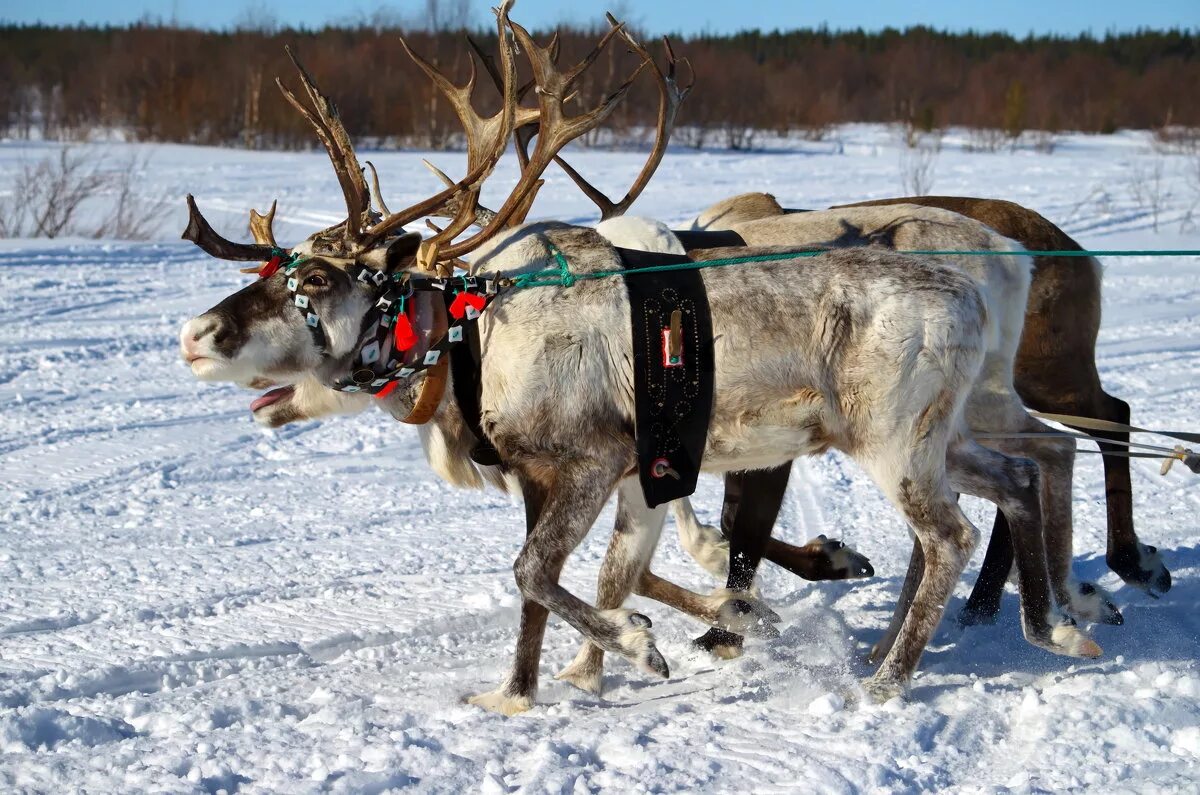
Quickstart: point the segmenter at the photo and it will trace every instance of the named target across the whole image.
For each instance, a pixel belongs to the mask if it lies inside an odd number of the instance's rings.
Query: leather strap
[[[424,424],[432,418],[440,404],[444,396],[449,366],[444,357],[435,365],[426,370],[417,398],[411,411],[401,422],[409,424]]]
[[[463,343],[450,350],[450,367],[453,380],[453,394],[466,425],[477,441],[470,453],[471,459],[477,464],[485,466],[499,466],[503,463],[498,452],[484,434],[481,424],[481,402],[482,394],[481,371],[481,352],[478,325],[473,323],[464,325]]]

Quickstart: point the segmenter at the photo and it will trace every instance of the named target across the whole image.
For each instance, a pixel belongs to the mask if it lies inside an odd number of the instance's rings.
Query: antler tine
[[[458,217],[462,195],[457,195],[434,213],[437,217],[450,218]],[[480,204],[476,201],[474,207],[475,224],[482,227],[489,223],[495,215],[493,211]],[[455,181],[444,172],[428,160],[423,159],[422,163],[447,187],[455,187]]]
[[[622,27],[619,33],[633,51],[639,55],[655,75],[660,101],[657,121],[655,142],[648,158],[631,187],[619,202],[614,202],[590,183],[562,157],[556,157],[555,161],[590,200],[598,206],[603,221],[624,214],[639,196],[660,164],[666,150],[680,105],[690,92],[694,84],[694,72],[687,86],[680,88],[676,75],[677,60],[669,40],[663,37],[667,66],[666,75],[659,69],[652,56],[631,33]],[[616,30],[619,24],[612,14],[607,14],[608,23]],[[691,73],[690,62],[685,61]]]
[[[371,186],[375,203],[381,213],[385,215],[390,215],[390,211],[386,205],[381,192],[377,170],[371,161],[365,161],[371,173]]]
[[[469,159],[478,156],[477,150],[487,121],[471,105],[471,98],[476,80],[475,61],[469,58],[471,73],[465,86],[457,86],[438,69],[410,48],[406,41],[401,37],[400,42],[404,50],[412,60],[425,74],[448,101],[463,126],[467,141]]]
[[[348,220],[345,226],[345,234],[350,242],[356,242],[360,236],[369,211],[369,193],[350,140],[334,103],[320,91],[312,77],[289,47],[285,47],[285,51],[299,73],[303,84],[313,106],[315,114],[303,105],[277,76],[276,82],[286,100],[312,124],[328,153],[347,205]]]
[[[274,200],[268,212],[264,215],[253,209],[250,210],[249,228],[256,243],[278,247],[273,232],[273,222],[277,208],[277,200]]]
[[[540,109],[518,107],[514,134],[517,157],[522,170],[529,165],[529,142],[536,135],[540,116]],[[486,69],[497,89],[503,93],[502,81],[494,60],[469,34],[466,40]],[[547,46],[552,63],[557,64],[560,53],[560,34],[556,30]],[[519,88],[517,93],[518,101],[522,101],[528,93],[536,84],[536,80],[532,78]]]
[[[466,177],[439,193],[402,211],[388,215],[372,228],[361,244],[364,249],[369,248],[395,229],[432,212],[464,193],[477,193],[481,183],[491,172],[502,155],[512,134],[517,105],[515,56],[508,33],[508,12],[514,0],[503,0],[496,10],[498,35],[501,42],[501,61],[504,89],[501,110],[483,125],[482,140],[486,145],[479,146],[475,154],[475,163],[470,165]],[[466,207],[460,207],[460,213],[465,217],[467,213]],[[466,203],[471,205],[472,201],[468,196]],[[472,116],[478,116],[471,108]]]
[[[507,226],[519,213],[528,211],[531,193],[536,190],[541,174],[566,144],[602,123],[625,95],[645,64],[641,64],[617,90],[592,110],[577,116],[568,116],[562,106],[568,97],[571,83],[593,62],[619,28],[612,29],[580,63],[565,73],[557,69],[551,58],[550,48],[538,46],[525,28],[515,22],[508,21],[517,43],[526,54],[533,68],[540,111],[540,125],[537,143],[520,178],[491,223],[467,240],[443,247],[448,238],[426,241],[426,252],[435,252],[436,259],[443,260],[461,256],[473,250]]]
[[[191,241],[207,253],[216,258],[234,261],[258,261],[270,259],[273,255],[273,246],[258,244],[241,244],[230,241],[218,234],[202,215],[192,195],[188,194],[186,198],[189,212],[189,222],[181,238]]]

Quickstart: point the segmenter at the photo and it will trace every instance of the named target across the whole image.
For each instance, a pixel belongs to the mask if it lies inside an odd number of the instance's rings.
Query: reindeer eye
[[[304,286],[317,287],[324,287],[328,285],[328,281],[325,276],[318,273],[314,273],[306,277],[304,281]]]

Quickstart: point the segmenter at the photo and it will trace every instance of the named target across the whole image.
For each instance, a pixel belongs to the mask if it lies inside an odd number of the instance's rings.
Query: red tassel
[[[280,256],[275,256],[265,263],[259,271],[260,278],[267,278],[275,274],[281,265],[282,260]]]
[[[375,399],[383,399],[397,388],[399,383],[398,381],[391,381],[382,388],[381,388],[379,392],[375,394]]]
[[[464,318],[468,305],[478,311],[482,311],[486,303],[486,297],[464,292],[459,292],[451,304],[448,311],[456,319]]]
[[[411,323],[405,313],[399,313],[395,321],[394,334],[394,344],[397,351],[406,351],[412,348],[416,344],[418,340]]]

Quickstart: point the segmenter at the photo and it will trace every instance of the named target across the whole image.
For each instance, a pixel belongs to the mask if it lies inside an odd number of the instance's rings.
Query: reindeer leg
[[[914,535],[912,552],[905,577],[891,621],[884,635],[873,647],[868,657],[868,662],[878,664],[886,657],[894,645],[913,602],[917,589],[920,584],[925,566],[925,558],[919,540]]]
[[[1024,455],[1037,464],[1041,474],[1041,503],[1047,558],[1053,591],[1058,604],[1067,610],[1072,617],[1083,622],[1124,623],[1121,614],[1106,592],[1094,583],[1080,583],[1074,578],[1072,562],[1073,554],[1072,488],[1075,453],[1075,440],[1052,437],[1041,439],[1023,439],[999,442],[996,447],[1009,454]],[[1050,432],[1051,428],[1031,417],[1022,409],[1014,406],[1014,420],[1020,418],[1019,430],[1026,432]]]
[[[790,474],[791,462],[773,469],[732,473],[726,474],[726,497],[722,515],[722,529],[730,541],[730,563],[726,589],[736,594],[750,589],[782,504]],[[694,646],[728,660],[742,653],[743,637],[723,629],[714,628],[694,641]]]
[[[808,581],[831,581],[872,577],[875,572],[868,559],[841,541],[829,539],[822,534],[802,546],[792,545],[772,537],[768,539],[763,558]]]
[[[728,577],[728,565],[730,552],[728,539],[724,537],[718,528],[700,523],[688,498],[682,498],[672,503],[681,545],[687,554],[716,579],[723,580]]]
[[[554,473],[538,521],[514,564],[514,573],[523,597],[553,612],[602,649],[622,655],[642,669],[665,677],[669,675],[665,660],[655,647],[648,617],[629,610],[619,609],[597,610],[558,585],[558,576],[569,554],[586,535],[625,468],[625,461],[619,461],[619,466],[584,461],[556,462],[537,469]],[[536,693],[537,672],[534,653],[519,647],[512,672],[499,690],[470,699],[471,703],[510,714],[529,708]],[[529,640],[522,631],[520,641]],[[539,639],[544,627],[535,633]]]
[[[537,677],[545,630],[549,612],[545,607],[528,599],[523,599],[513,666],[505,683],[497,690],[467,698],[468,702],[510,716],[531,709],[537,688]],[[537,480],[519,475],[525,511],[527,539],[532,534],[540,516],[548,493],[544,485]]]
[[[1133,524],[1130,467],[1130,460],[1124,457],[1107,455],[1103,459],[1108,526],[1107,565],[1127,584],[1155,596],[1170,591],[1172,580],[1157,548],[1143,544],[1137,537]],[[1101,394],[1089,416],[1129,425],[1130,409],[1127,402],[1103,393],[1096,383]],[[1129,441],[1129,433],[1108,432],[1080,429],[1092,435],[1116,441]],[[1102,452],[1122,451],[1128,449],[1121,446],[1100,444]]]
[[[948,457],[949,474],[955,490],[991,501],[1004,512],[1012,533],[1021,602],[1023,631],[1030,643],[1057,654],[1079,657],[1097,657],[1102,653],[1099,646],[1075,626],[1075,622],[1058,610],[1053,599],[1041,518],[1041,478],[1037,465],[1028,459],[1007,456],[966,439],[951,447]]]
[[[685,551],[707,571],[719,580],[727,579],[730,550],[729,536],[730,526],[743,492],[749,490],[749,500],[763,499],[753,478],[747,483],[737,474],[728,474],[726,480],[722,530],[700,523],[688,499],[681,499],[672,503],[681,543]],[[763,557],[807,581],[838,580],[874,576],[874,571],[867,558],[841,542],[821,536],[801,546],[796,546],[774,538],[768,538]]]
[[[1077,619],[1115,624],[1123,622],[1120,613],[1103,590],[1091,583],[1078,583],[1073,576],[1072,561],[1073,524],[1072,509],[1072,487],[1075,451],[1074,440],[1050,436],[1039,438],[985,440],[985,445],[1009,455],[1026,457],[1037,465],[1040,475],[1039,503],[1042,517],[1043,535],[1052,589],[1057,603]],[[1050,433],[1052,428],[1029,416],[1011,391],[989,392],[983,390],[973,393],[968,411],[972,426],[980,430],[1027,433]],[[997,607],[1003,584],[995,582],[1000,572],[992,572],[988,581]],[[980,600],[963,611],[968,621],[979,615]]]
[[[881,702],[904,693],[922,654],[940,621],[947,601],[975,545],[978,532],[961,512],[953,494],[936,468],[921,471],[920,461],[912,460],[895,467],[879,462],[870,462],[868,467],[888,497],[906,518],[923,552],[924,562],[919,581],[895,638],[875,674],[864,683],[864,688],[874,701]],[[908,473],[893,481],[888,479],[888,472]]]
[[[599,573],[597,590],[596,607],[601,610],[609,610],[621,607],[650,562],[659,540],[665,515],[665,507],[647,508],[638,477],[626,477],[619,485],[616,523],[611,540]],[[588,692],[599,694],[602,689],[602,681],[604,649],[586,640],[573,661],[554,677]]]
[[[1011,532],[1003,512],[997,509],[995,516],[992,532],[978,578],[965,606],[958,615],[958,623],[964,627],[994,623],[999,612],[1002,594],[1014,562]]]
[[[655,575],[647,569],[662,526],[663,510],[646,508],[640,484],[636,478],[626,478],[618,488],[617,526],[600,571],[596,606],[601,609],[619,608],[630,592],[661,602],[713,626],[764,637],[778,637],[773,625],[780,618],[759,600],[742,595],[734,595],[723,589],[707,596],[686,590]],[[602,688],[603,650],[586,640],[573,661],[555,677],[589,692],[600,693]],[[680,500],[675,503],[675,511],[680,510]]]
[[[1108,532],[1106,561],[1110,569],[1119,575],[1126,584],[1156,596],[1169,590],[1173,582],[1157,548],[1140,543],[1134,528],[1129,458],[1105,454],[1103,458]],[[1059,359],[1043,362],[1037,368],[1017,369],[1017,387],[1026,405],[1041,411],[1090,417],[1125,424],[1130,423],[1130,407],[1125,401],[1105,393],[1092,359],[1083,362],[1081,367],[1075,356],[1073,360]],[[1077,428],[1099,438],[1129,442],[1128,432],[1111,432]],[[1101,452],[1124,452],[1126,446],[1099,444]],[[1041,382],[1047,373],[1068,373],[1070,378]],[[1094,350],[1094,332],[1091,345]]]

